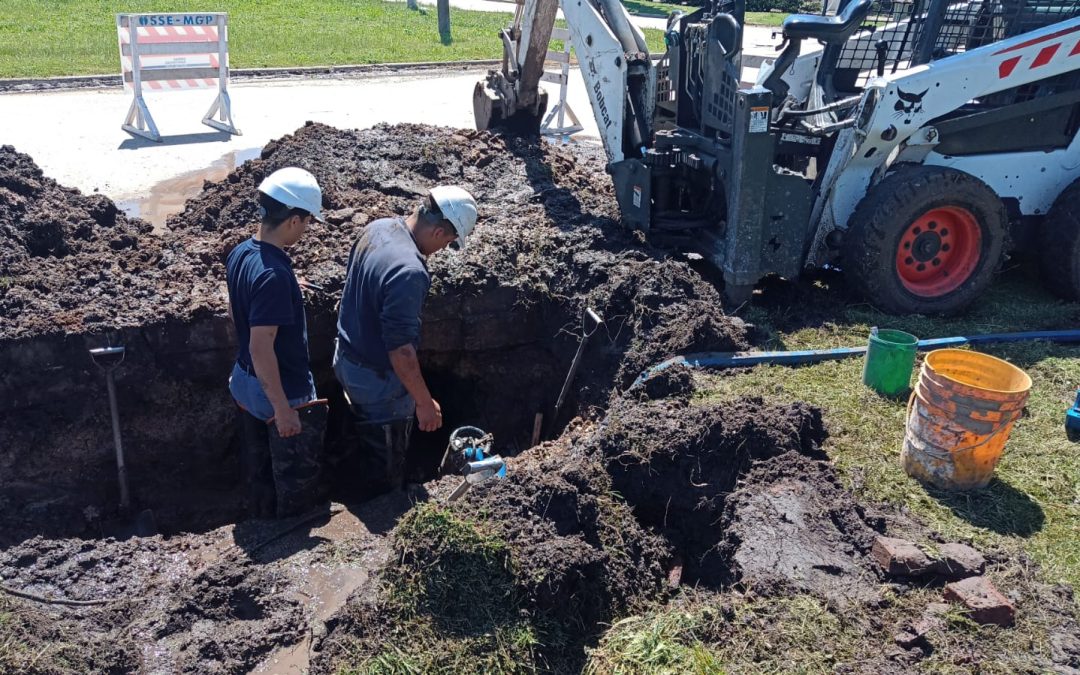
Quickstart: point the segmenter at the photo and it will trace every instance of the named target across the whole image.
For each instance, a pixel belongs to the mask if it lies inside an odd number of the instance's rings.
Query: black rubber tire
[[[953,314],[965,308],[986,290],[1000,265],[1007,227],[1007,215],[1003,202],[989,186],[967,173],[944,167],[913,165],[899,168],[869,190],[849,221],[843,252],[843,270],[875,307],[894,314]],[[953,291],[932,298],[914,294],[905,288],[896,269],[895,254],[905,229],[930,209],[949,206],[964,208],[973,215],[981,231],[980,257],[968,279]]]
[[[1072,183],[1057,197],[1040,226],[1038,242],[1039,267],[1044,284],[1049,291],[1063,298],[1071,300],[1080,299],[1080,178]]]

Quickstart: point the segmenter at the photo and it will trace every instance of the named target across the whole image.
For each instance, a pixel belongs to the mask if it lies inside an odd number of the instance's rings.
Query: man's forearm
[[[420,366],[415,348],[410,344],[408,344],[388,352],[391,364],[395,373],[402,382],[409,393],[419,406],[430,405],[432,397],[421,372]]]
[[[252,364],[255,370],[257,378],[267,397],[275,411],[288,407],[288,400],[284,392],[281,381],[277,358],[271,345],[269,349],[260,345],[251,345],[251,352]]]

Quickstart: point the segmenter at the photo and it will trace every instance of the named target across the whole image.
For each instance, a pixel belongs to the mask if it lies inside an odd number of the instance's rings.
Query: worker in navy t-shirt
[[[230,379],[230,391],[240,408],[245,474],[253,515],[284,517],[310,507],[319,471],[323,428],[304,429],[299,409],[317,398],[309,363],[306,318],[300,287],[285,249],[299,241],[313,219],[324,223],[321,213],[322,192],[313,175],[302,169],[292,167],[274,172],[259,185],[259,210],[261,221],[257,235],[234,247],[226,262],[230,310],[238,340],[238,353]],[[308,425],[324,424],[325,414],[308,420]]]
[[[431,433],[442,425],[441,407],[428,390],[418,360],[422,305],[431,284],[425,257],[453,244],[462,249],[478,218],[475,198],[458,186],[435,186],[410,216],[379,219],[367,225],[350,254],[339,312],[333,368],[354,413],[367,479],[378,493],[404,487],[405,459],[415,415],[420,430]]]

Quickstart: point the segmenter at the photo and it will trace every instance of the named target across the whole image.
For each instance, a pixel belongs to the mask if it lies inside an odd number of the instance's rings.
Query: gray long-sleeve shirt
[[[338,335],[344,351],[351,359],[377,370],[391,369],[388,352],[408,344],[418,347],[421,323],[420,312],[430,285],[430,277],[424,259],[402,217],[379,219],[367,225],[351,256],[338,317]]]

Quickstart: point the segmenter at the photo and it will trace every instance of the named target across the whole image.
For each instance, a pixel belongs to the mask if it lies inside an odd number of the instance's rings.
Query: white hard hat
[[[459,249],[464,250],[466,246],[466,239],[472,231],[477,219],[477,204],[472,195],[464,189],[458,186],[436,186],[430,190],[431,196],[439,208],[445,219],[452,223],[457,233]]]
[[[319,222],[326,222],[321,212],[322,196],[322,191],[315,178],[309,171],[296,167],[287,167],[278,170],[269,175],[260,184],[257,190],[291,208],[298,208],[308,212]]]

